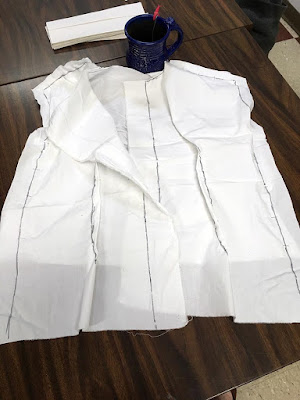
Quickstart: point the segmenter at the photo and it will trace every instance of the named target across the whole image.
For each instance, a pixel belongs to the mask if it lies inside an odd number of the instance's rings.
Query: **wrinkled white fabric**
[[[40,106],[43,125],[29,136],[3,209],[0,227],[0,342],[76,335],[80,331],[145,329],[149,330],[178,328],[187,324],[187,316],[233,316],[236,322],[300,322],[299,229],[286,187],[276,167],[262,128],[250,119],[253,101],[245,79],[223,71],[215,71],[180,61],[166,62],[164,71],[147,75],[121,66],[99,68],[87,58],[59,67],[32,91]]]

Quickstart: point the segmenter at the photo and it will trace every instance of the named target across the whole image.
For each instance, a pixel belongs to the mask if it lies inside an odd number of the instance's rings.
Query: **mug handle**
[[[183,40],[183,32],[182,30],[172,17],[169,17],[165,19],[165,21],[169,27],[169,31],[177,31],[178,35],[177,39],[174,44],[173,44],[168,48],[166,50],[166,59],[168,59],[177,49],[181,44]]]

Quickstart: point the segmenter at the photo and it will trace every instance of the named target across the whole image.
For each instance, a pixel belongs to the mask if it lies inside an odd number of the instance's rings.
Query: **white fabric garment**
[[[128,20],[135,16],[140,15],[145,13],[142,3],[138,2],[139,3],[128,4],[103,10],[47,22],[45,28],[52,48],[57,49],[72,45],[79,43],[102,40],[125,39],[124,27]]]
[[[87,58],[59,67],[32,91],[40,106],[43,125],[29,136],[3,209],[0,227],[0,342],[68,336],[84,331],[144,329],[150,330],[179,328],[187,324],[187,316],[233,316],[236,322],[300,322],[299,229],[286,187],[276,167],[262,128],[250,119],[253,101],[245,79],[223,71],[215,71],[180,61],[166,62],[164,71],[147,75],[122,66],[98,67]]]

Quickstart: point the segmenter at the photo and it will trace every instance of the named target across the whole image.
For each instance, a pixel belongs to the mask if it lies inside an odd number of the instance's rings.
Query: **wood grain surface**
[[[296,360],[300,358],[300,326],[286,325],[236,325],[226,318],[196,318],[184,329],[173,331],[158,338],[143,336],[134,337],[125,332],[82,333],[78,336],[51,340],[19,342],[0,346],[0,382],[1,400],[156,400],[203,400],[238,384],[248,381]]]
[[[300,359],[300,324],[234,324],[230,318],[195,318],[186,328],[172,331],[158,338],[151,338],[147,336],[133,336],[125,332],[111,332],[81,333],[77,336],[52,340],[29,341],[0,345],[0,400],[99,400],[203,400],[229,389],[259,377],[274,370]],[[300,100],[265,56],[245,29],[239,29],[185,43],[177,53],[177,58],[212,68],[225,70],[247,77],[255,102],[253,118],[264,127],[278,167],[284,178],[292,197],[296,211],[300,217],[299,164],[300,142],[299,132],[300,120]],[[2,201],[8,190],[18,158],[29,133],[40,125],[39,109],[30,90],[44,78],[38,78],[33,80],[7,85],[0,88],[1,133],[0,138],[0,175]],[[109,63],[124,63],[124,58]]]
[[[98,62],[124,56],[127,48],[127,40],[122,40],[95,42],[88,44],[79,44],[54,51],[51,47],[45,29],[45,25],[47,21],[59,19],[125,4],[136,2],[136,0],[130,0],[126,3],[122,0],[50,0],[8,0],[0,2],[0,52],[1,56],[0,71],[0,84],[14,82],[50,73],[59,64],[63,64],[72,59],[78,59],[89,56],[94,62]],[[163,17],[172,16],[184,30],[185,41],[252,24],[250,21],[238,6],[234,0],[164,0],[160,2],[162,7],[160,13]],[[146,12],[153,13],[157,5],[157,0],[142,0],[143,5]]]

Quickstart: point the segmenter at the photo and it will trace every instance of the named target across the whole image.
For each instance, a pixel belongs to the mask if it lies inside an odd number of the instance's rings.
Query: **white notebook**
[[[78,43],[95,41],[100,40],[105,40],[122,39],[126,38],[124,32],[124,28],[127,21],[133,17],[145,13],[143,6],[140,1],[137,3],[124,5],[104,10],[71,17],[48,22],[46,24],[46,31],[53,49],[57,49]]]

